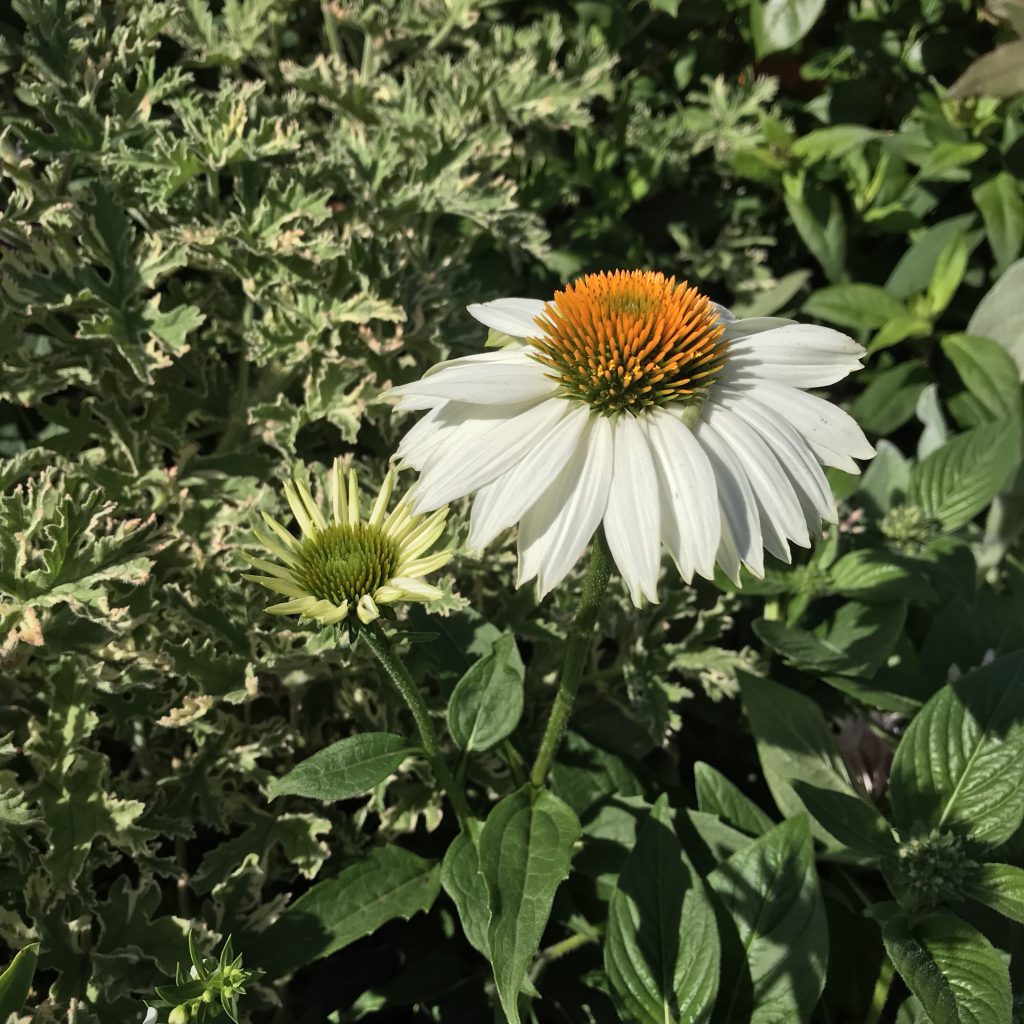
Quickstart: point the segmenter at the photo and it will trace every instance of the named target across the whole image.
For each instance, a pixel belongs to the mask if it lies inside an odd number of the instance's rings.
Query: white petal
[[[726,306],[711,301],[711,305],[718,311],[718,323],[722,325],[727,326],[736,321],[735,315]]]
[[[422,376],[428,377],[446,369],[453,368],[472,367],[482,365],[512,365],[532,362],[529,347],[520,343],[510,344],[500,349],[474,353],[470,355],[442,361],[432,365]]]
[[[810,547],[810,540],[801,506],[788,477],[776,457],[759,434],[745,422],[728,409],[715,404],[705,412],[706,419],[730,448],[750,483],[758,505],[764,546],[779,558],[788,562],[791,557],[787,540],[791,540],[803,547]]]
[[[542,315],[544,311],[545,301],[528,298],[504,298],[485,303],[468,305],[467,310],[472,316],[487,327],[511,336],[525,338],[541,336],[541,332],[534,321],[535,317]]]
[[[716,551],[720,542],[721,520],[715,474],[705,452],[689,428],[670,412],[657,410],[644,418],[659,479],[662,539],[684,580],[689,584],[695,571],[706,578],[713,578]]]
[[[394,388],[390,393],[404,396],[429,397],[482,405],[503,405],[535,400],[555,394],[558,389],[557,383],[548,377],[542,364],[532,359],[522,361],[503,363],[488,363],[450,367],[428,375],[420,380]]]
[[[612,472],[612,450],[611,425],[605,416],[592,416],[582,442],[565,468],[523,517],[520,524],[518,586],[537,576],[539,593],[542,597],[563,579],[586,548],[604,515]]]
[[[791,481],[804,510],[805,518],[810,528],[817,529],[822,520],[837,523],[837,512],[834,496],[826,478],[807,443],[787,421],[748,396],[743,400],[729,402],[728,407],[756,430],[776,455]]]
[[[835,464],[827,458],[823,458],[821,453],[838,453],[848,464],[850,457],[866,459],[873,456],[874,450],[855,421],[846,413],[830,402],[786,385],[768,381],[759,381],[754,384],[747,384],[737,391],[741,394],[748,394],[787,420],[804,438],[821,461],[828,465]]]
[[[467,545],[470,549],[479,550],[486,546],[503,530],[515,524],[536,501],[562,470],[579,444],[581,436],[590,416],[589,410],[583,405],[566,402],[566,412],[543,441],[525,454],[519,462],[501,476],[481,487],[474,500],[471,516],[471,527]]]
[[[362,623],[368,624],[379,617],[379,610],[372,597],[365,593],[359,600],[357,604],[356,611],[357,616]]]
[[[641,608],[643,599],[657,603],[657,584],[660,567],[660,513],[658,480],[647,436],[633,415],[623,412],[612,422],[613,470],[604,519],[604,529],[610,552],[629,589],[634,605]]]
[[[723,337],[725,341],[734,342],[744,338],[780,327],[797,323],[790,319],[774,317],[754,317],[739,319],[733,318],[727,324],[727,329]]]
[[[722,547],[734,546],[739,558],[759,577],[764,574],[762,537],[759,510],[749,482],[731,449],[705,419],[697,427],[695,435],[708,457],[716,478],[719,502],[723,519],[723,532]],[[723,568],[730,571],[723,561]]]
[[[860,360],[865,354],[864,349],[852,339],[838,331],[813,325],[793,324],[754,335],[730,345],[728,358],[724,372],[724,380],[738,382],[765,379],[800,388],[808,388],[830,385],[861,368]]]
[[[495,415],[488,419],[467,420],[445,440],[445,444],[426,460],[413,499],[413,512],[418,513],[431,510],[470,493],[508,470],[544,439],[566,413],[568,404],[564,398],[552,398],[528,408],[512,418]]]

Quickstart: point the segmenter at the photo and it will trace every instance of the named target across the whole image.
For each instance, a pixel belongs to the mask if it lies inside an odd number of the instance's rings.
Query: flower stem
[[[592,641],[599,611],[611,575],[611,563],[603,538],[599,536],[592,543],[580,604],[568,634],[565,656],[554,701],[530,778],[535,788],[543,786],[568,722]]]
[[[436,733],[426,704],[420,691],[379,622],[374,622],[364,633],[366,640],[388,675],[397,688],[413,716],[419,732],[422,745],[438,782],[447,793],[457,815],[461,829],[466,832],[473,815],[462,788],[457,785],[441,753]]]

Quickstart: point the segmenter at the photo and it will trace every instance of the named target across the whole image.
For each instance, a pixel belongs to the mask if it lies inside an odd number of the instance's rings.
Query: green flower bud
[[[890,510],[883,520],[880,527],[883,534],[892,541],[896,548],[907,553],[914,553],[940,534],[941,527],[939,523],[927,515],[923,509],[914,505],[902,505]]]

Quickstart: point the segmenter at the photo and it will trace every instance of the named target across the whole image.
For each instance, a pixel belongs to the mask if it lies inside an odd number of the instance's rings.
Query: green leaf
[[[343,800],[368,792],[394,772],[417,749],[401,736],[385,733],[363,733],[334,743],[301,762],[285,775],[270,784],[267,794],[271,800],[286,793],[328,802]]]
[[[726,1024],[772,1024],[808,1020],[823,988],[828,958],[828,930],[814,862],[813,844],[806,817],[802,815],[782,823],[728,859],[708,876],[708,882],[721,900],[736,928],[735,942],[729,945],[723,932],[723,969],[716,1018]],[[726,950],[742,961],[726,958]]]
[[[440,868],[438,864],[420,857],[396,845],[373,848],[366,858],[342,870],[333,878],[317,883],[286,909],[277,922],[246,948],[246,959],[258,964],[271,975],[282,975],[343,948],[360,938],[372,934],[385,923],[396,918],[408,918],[431,907],[440,889]]]
[[[835,194],[821,190],[816,190],[810,193],[805,192],[802,178],[787,178],[784,199],[790,219],[810,253],[817,259],[829,280],[836,281],[841,280],[845,272],[846,244],[846,221],[842,206]]]
[[[728,824],[752,836],[762,835],[775,825],[772,819],[766,814],[729,779],[720,772],[704,762],[697,762],[694,767],[695,786],[699,810],[716,815]]]
[[[483,957],[488,957],[488,927],[490,916],[487,887],[480,870],[477,848],[470,836],[461,832],[449,846],[442,863],[441,884],[456,906],[466,939]]]
[[[0,976],[0,1021],[6,1021],[12,1014],[19,1014],[24,1010],[34,976],[40,943],[32,943],[19,951],[12,962]]]
[[[1013,359],[1018,369],[1018,376],[1024,381],[1024,260],[1018,260],[1005,271],[982,299],[968,323],[967,334],[986,337],[999,343]]]
[[[754,0],[751,6],[751,26],[756,56],[762,57],[768,54],[792,48],[805,37],[824,11],[826,0]]]
[[[512,634],[504,634],[497,640],[491,653],[475,662],[456,685],[448,705],[448,722],[451,735],[460,748],[467,751],[481,751],[489,749],[512,733],[519,721],[523,708],[524,667]]]
[[[997,272],[1002,272],[1020,255],[1024,237],[1024,200],[1021,195],[1021,188],[1017,178],[1006,171],[1002,170],[973,190],[972,195],[984,221],[988,242],[996,261]]]
[[[1024,869],[1011,865],[996,863],[986,863],[978,866],[974,874],[964,887],[964,895],[996,910],[1007,917],[1017,922],[1024,923]]]
[[[1016,40],[999,46],[972,62],[949,90],[948,95],[952,98],[962,98],[976,96],[1013,96],[1024,91],[1024,41]]]
[[[929,700],[909,726],[895,755],[890,782],[892,809],[897,826],[903,831],[916,827],[941,827],[969,835],[974,841],[993,847],[1011,837],[1024,819],[1024,652],[1003,657],[950,683]]]
[[[988,338],[959,333],[942,338],[942,347],[945,354],[950,359],[967,388],[995,418],[1003,418],[1019,421],[1022,416],[1022,392],[1013,361],[1004,348]]]
[[[869,601],[915,600],[926,601],[933,595],[932,586],[910,560],[881,549],[861,549],[847,554],[838,560],[831,569],[831,590],[846,597]]]
[[[981,240],[982,232],[973,229],[978,215],[971,213],[943,220],[917,233],[912,243],[896,264],[885,285],[885,290],[891,295],[902,300],[927,290],[935,271],[940,255],[957,235],[966,235],[971,252]]]
[[[857,283],[829,285],[813,293],[805,303],[803,309],[808,315],[843,326],[860,329],[879,328],[892,319],[907,316],[907,311],[902,302],[883,289],[874,285]]]
[[[786,817],[800,814],[805,808],[793,786],[796,781],[808,782],[818,787],[852,795],[854,791],[830,730],[822,712],[814,701],[774,682],[739,673],[741,694],[767,784],[778,807]],[[832,840],[824,829],[815,829],[820,838]]]
[[[993,422],[978,426],[957,436],[933,452],[917,465],[912,472],[908,502],[917,505],[947,531],[953,531],[966,524],[992,501],[1009,479],[1019,460],[1018,427],[1012,424]]]
[[[1007,1024],[1011,1018],[1011,991],[1009,973],[1001,955],[981,933],[959,918],[946,913],[934,913],[912,923],[902,915],[891,918],[884,924],[882,933],[885,947],[898,972],[925,1009],[932,1024]]]
[[[931,374],[919,359],[907,359],[877,373],[871,382],[852,404],[850,412],[866,432],[886,436],[895,431],[913,416],[921,393],[931,380]]]
[[[839,124],[811,131],[797,139],[792,148],[792,154],[809,163],[814,163],[826,158],[837,160],[854,150],[862,147],[868,142],[883,134],[876,129],[864,125],[852,124]]]
[[[604,964],[620,1014],[637,1024],[663,1024],[667,1021],[684,1020],[699,1024],[709,1018],[718,986],[719,946],[714,912],[705,892],[703,882],[684,853],[674,829],[666,796],[661,796],[638,831],[636,844],[624,864],[609,905],[608,925],[604,945]]]
[[[957,234],[940,252],[933,275],[928,287],[926,298],[927,310],[934,317],[945,311],[962,281],[966,270],[970,252],[965,234]]]
[[[813,818],[842,844],[859,853],[876,858],[896,856],[897,846],[891,827],[878,810],[861,798],[830,789],[824,789],[799,781],[794,784],[794,789]]]
[[[510,1023],[519,1024],[518,998],[547,922],[556,890],[569,871],[573,847],[581,832],[577,817],[566,804],[547,790],[535,791],[527,784],[498,803],[490,812],[481,831],[478,846],[481,872],[486,884],[491,914],[488,932],[488,946],[500,1002]]]

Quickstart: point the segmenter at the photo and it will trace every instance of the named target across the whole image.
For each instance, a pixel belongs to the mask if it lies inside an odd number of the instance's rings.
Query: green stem
[[[469,822],[474,818],[463,790],[456,783],[442,755],[429,711],[421,693],[379,622],[375,622],[363,633],[369,645],[400,693],[413,716],[420,734],[421,742],[438,782],[447,793],[456,812],[462,830],[467,832]]]
[[[567,725],[592,642],[598,615],[611,572],[611,563],[603,538],[599,537],[592,543],[580,604],[568,634],[565,656],[554,701],[538,753],[531,772],[531,782],[536,788],[543,786]]]

